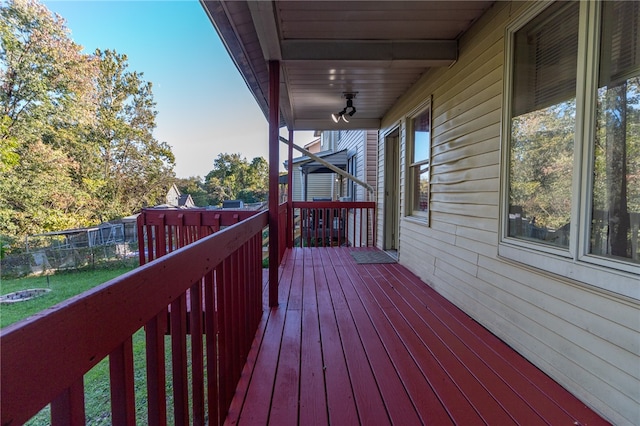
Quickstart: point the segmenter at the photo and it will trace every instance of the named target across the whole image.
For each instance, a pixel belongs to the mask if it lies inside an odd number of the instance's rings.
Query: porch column
[[[291,128],[289,131],[288,158],[288,163],[289,167],[287,179],[288,180],[287,191],[287,247],[292,249],[293,245],[293,213],[294,215],[293,206],[292,194],[293,174],[293,153],[294,133]]]
[[[279,233],[278,220],[279,198],[279,104],[280,67],[279,61],[269,61],[269,305],[275,308],[278,304],[278,278],[279,256]]]

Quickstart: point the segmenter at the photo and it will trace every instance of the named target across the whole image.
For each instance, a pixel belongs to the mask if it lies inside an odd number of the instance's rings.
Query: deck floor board
[[[358,249],[332,248],[289,249],[281,266],[278,308],[266,308],[227,419],[228,424],[267,425],[339,425],[498,424],[607,424],[604,420],[534,366],[399,264],[356,264],[348,252]]]

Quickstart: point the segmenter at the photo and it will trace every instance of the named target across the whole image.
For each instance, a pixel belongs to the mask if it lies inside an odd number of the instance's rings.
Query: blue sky
[[[63,17],[74,41],[83,46],[86,53],[92,53],[96,48],[115,50],[128,56],[129,70],[143,72],[145,80],[153,83],[153,90],[158,112],[155,137],[170,144],[176,157],[176,173],[177,177],[204,176],[212,169],[214,159],[222,152],[234,153],[239,152],[249,160],[258,155],[268,159],[268,124],[228,54],[199,2],[195,0],[167,1],[58,1],[43,1],[47,8]],[[297,132],[295,138],[299,146],[313,139],[311,132]],[[282,144],[279,167],[286,158],[286,148]]]

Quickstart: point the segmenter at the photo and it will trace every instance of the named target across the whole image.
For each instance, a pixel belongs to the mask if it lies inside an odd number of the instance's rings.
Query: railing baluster
[[[146,263],[147,263],[154,259],[157,253],[157,249],[155,245],[157,238],[157,227],[150,225],[146,225],[147,233],[147,244]]]
[[[155,240],[156,247],[155,256],[152,260],[156,259],[166,254],[167,254],[167,235],[165,223],[165,215],[159,215],[162,221],[161,224],[156,227],[156,231]]]
[[[227,392],[229,379],[227,373],[229,370],[227,326],[227,315],[226,302],[225,272],[224,263],[227,261],[223,261],[216,269],[215,279],[216,297],[218,329],[218,354],[219,360],[218,364],[219,368],[219,391],[220,395],[219,399],[220,403],[219,407],[222,418],[225,415],[224,410],[226,407],[228,396]]]
[[[166,425],[167,420],[166,413],[166,392],[165,345],[164,340],[167,324],[167,310],[166,308],[155,317],[150,320],[145,327],[146,341],[147,386],[148,418],[149,425]]]
[[[375,213],[375,209],[368,209],[369,214],[371,214],[372,220],[372,224],[371,228],[372,232],[372,246],[375,246],[376,237],[377,229],[376,217]]]
[[[51,403],[51,421],[52,426],[66,426],[85,425],[84,390],[83,378],[81,377],[73,383],[70,387],[66,389],[55,399]]]
[[[186,295],[183,294],[170,304],[170,318],[172,357],[173,389],[174,401],[174,416],[176,425],[189,425],[188,395],[187,359],[186,350]]]
[[[254,308],[255,312],[254,321],[254,327],[255,329],[258,325],[262,315],[262,305],[263,285],[262,276],[261,253],[261,243],[260,238],[256,236],[254,239],[254,252],[257,260],[252,263],[255,269],[255,279],[254,283],[255,287],[252,293],[254,296]]]
[[[246,262],[247,258],[246,254],[247,252],[247,247],[245,246],[239,250],[239,263],[238,267],[239,279],[240,305],[242,322],[241,327],[242,332],[241,341],[241,350],[243,358],[248,346],[247,342],[249,339],[250,330],[249,329],[250,321],[246,314],[248,311],[247,309],[249,305],[248,300],[248,288],[247,288],[249,273]],[[239,369],[242,370],[242,365]]]
[[[366,232],[362,232],[364,221],[364,215],[362,214],[362,210],[360,210],[359,219],[360,217],[359,223],[360,221],[360,233],[359,238],[361,247],[363,244],[363,234],[366,234]]]
[[[206,313],[205,318],[206,347],[207,361],[207,402],[209,423],[213,425],[222,424],[222,420],[218,403],[220,394],[218,384],[219,369],[218,364],[218,318],[216,310],[215,289],[215,269],[206,274],[204,279],[205,293],[205,309]]]
[[[204,383],[203,350],[203,333],[202,320],[203,316],[202,301],[202,283],[199,281],[192,286],[189,293],[190,297],[190,329],[192,360],[192,403],[193,425],[204,425]]]
[[[148,234],[149,232],[148,226],[145,225],[146,212],[141,212],[138,216],[137,221],[136,219],[137,231],[136,229],[137,234],[138,244],[143,248],[138,250],[139,264],[143,266],[146,262],[145,252],[148,252],[149,249],[145,250],[145,234]]]
[[[232,300],[232,282],[231,255],[223,261],[222,287],[223,293],[223,300],[222,300],[224,324],[224,355],[224,365],[221,369],[223,376],[229,376],[226,381],[224,393],[225,399],[223,400],[225,409],[230,405],[234,390],[234,386],[232,377],[233,365],[233,341]]]
[[[231,285],[232,305],[231,309],[234,335],[232,340],[233,346],[233,365],[232,375],[234,384],[241,375],[242,366],[240,353],[241,355],[242,341],[242,328],[240,290],[240,273],[239,256],[240,250],[236,250],[231,256],[231,270],[232,280]]]
[[[109,355],[110,371],[111,402],[112,408],[112,422],[116,425],[135,425],[135,404],[132,341],[131,337],[129,337]]]

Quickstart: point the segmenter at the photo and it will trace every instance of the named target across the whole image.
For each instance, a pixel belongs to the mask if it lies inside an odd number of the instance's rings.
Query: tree
[[[128,71],[127,56],[108,50],[89,55],[81,53],[81,47],[73,42],[62,18],[53,14],[34,0],[11,0],[0,7],[0,137],[0,233],[13,237],[91,224],[129,214],[144,206],[155,204],[164,197],[173,180],[174,157],[169,146],[153,137],[156,113],[151,83],[144,81],[142,73]]]
[[[2,195],[0,202],[0,234],[24,235],[84,226],[88,225],[92,218],[87,216],[87,212],[91,212],[91,198],[75,185],[66,170],[75,166],[73,162],[63,152],[41,142],[33,142],[23,151],[20,162],[9,177],[0,181],[0,188]]]
[[[33,0],[10,0],[0,11],[0,38],[2,45],[0,52],[0,60],[3,65],[0,69],[0,114],[5,122],[5,129],[0,135],[2,141],[12,137],[19,137],[22,144],[38,140],[46,127],[57,122],[76,123],[91,123],[94,115],[90,105],[93,94],[92,71],[94,64],[93,58],[81,53],[82,48],[71,40],[64,21],[60,16],[51,14],[46,7]]]
[[[177,179],[175,183],[178,188],[182,194],[190,194],[196,206],[205,206],[210,204],[209,196],[205,188],[203,180],[200,176],[195,176],[187,178],[181,178]]]
[[[95,55],[99,60],[97,83],[97,122],[90,136],[91,142],[96,144],[100,154],[101,171],[94,171],[99,178],[97,183],[102,213],[109,219],[128,214],[142,207],[157,203],[166,192],[174,178],[173,171],[175,159],[168,144],[156,140],[153,136],[156,114],[151,82],[144,82],[142,73],[128,71],[127,56],[110,50],[101,51],[97,50]]]
[[[544,228],[557,229],[569,223],[571,218],[571,191],[573,167],[574,124],[575,118],[575,101],[571,100],[524,114],[512,120],[510,184],[510,205],[522,207],[527,217],[540,227]]]
[[[212,204],[220,204],[223,200],[240,199],[248,203],[266,201],[268,194],[268,163],[263,157],[256,157],[250,163],[238,153],[233,154],[221,153],[214,161],[214,167],[205,178],[205,188],[209,194]]]
[[[2,43],[0,51],[0,106],[0,233],[15,236],[87,224],[93,214],[86,193],[76,186],[70,177],[79,164],[64,149],[53,136],[62,125],[78,127],[91,125],[94,115],[91,106],[93,95],[93,59],[81,53],[81,47],[72,41],[61,17],[52,15],[45,7],[32,0],[13,0],[0,7],[0,39]]]

